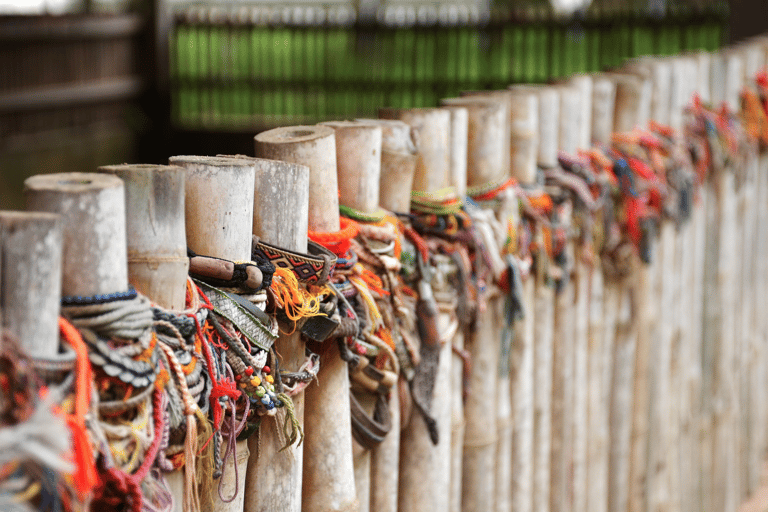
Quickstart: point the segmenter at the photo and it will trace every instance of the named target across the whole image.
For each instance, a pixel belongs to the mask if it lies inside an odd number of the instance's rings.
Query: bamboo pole
[[[88,173],[63,173],[33,176],[25,181],[25,195],[27,210],[58,213],[62,216],[63,242],[63,257],[61,293],[66,296],[73,295],[88,296],[126,291],[128,286],[124,191],[122,182],[117,177]]]
[[[456,190],[458,196],[462,198],[466,196],[467,186],[467,171],[468,139],[469,114],[467,108],[459,105],[455,106],[444,106],[450,113],[451,126],[450,145],[450,174],[449,181]]]
[[[350,511],[359,508],[355,493],[349,396],[349,381],[347,365],[340,357],[336,343],[323,343],[318,379],[321,385],[308,387],[305,392],[305,432],[302,495],[302,511]],[[335,135],[332,128],[323,126],[285,127],[264,132],[256,136],[256,154],[262,157],[305,165],[310,168],[309,183],[309,230],[322,232],[337,231],[339,227],[337,184],[337,165]]]
[[[449,470],[450,482],[449,511],[454,512],[460,512],[462,504],[463,452],[465,430],[464,407],[464,361],[453,349],[464,350],[466,334],[463,329],[458,329],[452,340],[448,341],[451,346],[449,387],[451,396],[450,401],[450,466]],[[451,154],[450,177],[449,184],[456,189],[460,197],[466,196],[467,178],[467,167],[469,124],[467,108],[462,106],[444,106],[451,114],[451,135],[450,140]],[[441,316],[444,324],[451,319],[444,312]]]
[[[488,297],[485,311],[481,311],[477,323],[476,332],[470,334],[467,345],[473,364],[470,380],[471,393],[465,404],[465,424],[462,484],[462,510],[498,510],[510,501],[502,495],[502,503],[496,503],[497,494],[496,483],[500,474],[508,474],[511,470],[510,452],[503,453],[498,449],[511,443],[500,437],[498,413],[509,409],[499,405],[498,389],[506,386],[505,393],[508,402],[508,375],[499,376],[498,370],[500,363],[499,343],[503,322],[499,313],[500,299]],[[442,100],[442,104],[466,106],[469,112],[467,178],[469,186],[503,182],[509,174],[509,141],[508,126],[509,114],[505,91],[488,95],[467,96]],[[488,404],[496,404],[490,411]],[[508,158],[498,158],[504,155]]]
[[[440,440],[437,446],[432,445],[424,420],[417,412],[412,411],[410,418],[401,418],[403,425],[400,441],[400,454],[398,508],[401,512],[428,510],[448,510],[450,505],[450,434],[451,430],[450,393],[444,391],[449,388],[451,348],[450,343],[445,343],[440,352],[438,369],[435,378],[434,394],[432,402],[432,413],[438,425]],[[380,117],[399,119],[409,124],[417,135],[418,161],[413,182],[413,191],[434,193],[450,184],[450,148],[451,120],[450,111],[443,109],[379,109]],[[442,331],[445,327],[442,313],[438,327]]]
[[[306,252],[309,190],[309,170],[306,166],[271,160],[238,156],[247,160],[254,168],[253,234],[270,243],[285,249],[302,253]],[[285,412],[281,410],[274,416],[263,416],[258,429],[248,440],[249,456],[245,478],[244,497],[244,512],[262,512],[279,510],[297,512],[301,509],[301,484],[303,460],[303,448],[295,445],[283,450],[282,426],[285,419]],[[305,347],[299,332],[285,335],[281,333],[275,344],[275,350],[280,359],[279,366],[282,371],[297,372],[305,361]],[[295,414],[301,428],[304,428],[304,395],[303,390],[292,397]],[[291,331],[290,326],[286,326],[285,331]]]
[[[379,119],[359,119],[358,122],[364,122],[380,126],[382,130],[381,166],[379,188],[379,205],[386,210],[397,212],[408,212],[410,205],[410,193],[417,162],[417,151],[411,127],[402,121]],[[451,155],[452,161],[455,155],[452,151]]]
[[[246,160],[224,157],[186,156],[174,156],[169,159],[171,165],[184,168],[185,220],[187,244],[197,253],[235,261],[250,261],[253,216],[254,167]],[[235,488],[244,489],[249,452],[247,440],[237,441],[235,455],[225,463],[221,482],[202,482],[203,496],[210,495],[211,499],[203,499],[203,507],[213,512],[242,512],[246,493],[239,491],[231,502],[224,502],[221,496],[233,496]],[[218,486],[221,490],[221,494],[213,490]]]
[[[413,191],[420,191],[433,192],[445,188],[448,183],[450,164],[450,149],[449,145],[450,129],[450,115],[447,111],[436,108],[406,109],[380,108],[379,117],[383,119],[396,119],[407,123],[412,129],[414,138],[417,142],[417,160],[412,187]]]
[[[400,121],[386,120],[375,120],[382,130],[381,178],[379,182],[379,203],[387,209],[390,205],[400,205],[396,211],[408,211],[410,202],[411,185],[416,159],[410,126]],[[371,467],[371,490],[370,509],[379,512],[398,512],[401,420],[401,410],[399,389],[401,381],[390,391],[388,400],[392,429],[379,446],[373,449]],[[390,181],[394,180],[393,174],[399,172],[401,167],[406,167],[408,173],[407,178],[393,185]],[[397,166],[402,161],[405,165]],[[385,176],[388,171],[390,175]]]
[[[587,480],[588,484],[587,507],[588,511],[605,512],[608,508],[609,455],[610,441],[609,415],[610,381],[610,364],[613,347],[613,336],[606,336],[606,326],[613,320],[604,316],[604,306],[606,299],[603,274],[599,256],[594,255],[589,263],[589,273],[587,278],[589,283],[588,332],[589,341],[588,360],[588,469]],[[599,144],[609,144],[613,126],[616,86],[606,75],[593,75],[592,140]]]
[[[763,467],[763,454],[755,449],[753,442],[753,430],[760,430],[764,427],[754,424],[754,416],[760,415],[751,407],[752,381],[752,374],[756,369],[754,364],[761,349],[755,342],[752,329],[752,310],[751,303],[754,299],[755,268],[753,262],[756,234],[756,202],[759,161],[757,144],[750,144],[746,151],[743,171],[740,177],[740,186],[739,226],[742,230],[739,269],[741,277],[737,325],[737,330],[741,344],[740,400],[741,420],[741,437],[740,450],[743,455],[741,479],[741,498],[746,499],[758,485]],[[743,88],[756,92],[755,79],[764,61],[762,50],[759,46],[745,42],[736,47],[744,61]]]
[[[319,126],[294,126],[273,129],[255,136],[256,154],[260,157],[310,166],[309,229],[321,232],[333,232],[339,230],[338,215],[338,183],[336,168],[335,140],[332,128]]]
[[[128,281],[140,292],[164,308],[179,311],[184,310],[188,267],[186,248],[184,213],[184,170],[178,167],[140,164],[125,165],[99,167],[98,172],[115,176],[122,180],[125,188],[126,226],[128,258]],[[174,499],[174,511],[181,511],[183,502],[183,471],[179,470],[165,475]]]
[[[554,315],[552,404],[552,428],[550,465],[551,473],[550,510],[554,512],[571,510],[571,501],[569,486],[573,464],[573,432],[570,427],[573,421],[574,323],[575,319],[573,313],[575,298],[575,289],[570,282],[556,292],[554,298]],[[575,155],[579,146],[581,106],[581,91],[572,85],[566,84],[557,86],[560,98],[559,141],[559,152]],[[575,251],[572,240],[568,240],[566,247],[568,261],[573,261]],[[564,218],[560,220],[566,225],[570,225],[570,219]],[[571,268],[562,270],[570,272]]]
[[[352,207],[366,214],[373,214],[378,210],[381,163],[382,131],[381,127],[364,123],[342,121],[321,123],[335,129],[338,180],[340,185],[339,204]],[[355,483],[360,512],[367,512],[371,509],[371,477],[372,451],[360,445],[355,441],[353,445],[353,462],[355,473]],[[367,414],[372,415],[376,402],[376,396],[365,390],[358,393],[353,385],[352,391]],[[397,471],[396,467],[388,469]]]
[[[636,127],[645,128],[650,117],[652,84],[650,80],[641,76],[618,73],[608,73],[607,76],[616,84],[616,91],[613,126],[614,132],[628,132]]]
[[[556,88],[547,86],[533,85],[517,85],[509,87],[515,94],[527,94],[534,93],[538,101],[538,111],[536,127],[538,136],[537,153],[537,165],[544,168],[554,167],[558,165],[557,155],[559,140],[559,125],[558,121],[560,114],[560,99]],[[530,179],[524,183],[534,183]],[[529,102],[528,107],[533,105]]]
[[[184,169],[169,166],[142,164],[125,164],[100,167],[97,172],[114,175],[123,181],[125,190],[127,249],[128,253],[128,281],[140,292],[164,308],[180,311],[185,307],[186,284],[189,265],[186,250],[184,212]]]
[[[510,90],[510,158],[511,175],[521,183],[532,183],[536,181],[538,147],[539,143],[538,134],[539,99],[534,91],[512,86]]]
[[[58,322],[62,275],[62,226],[58,215],[48,213],[0,211],[0,276],[0,327],[16,335],[28,356],[40,358],[53,358],[59,351],[59,337]]]
[[[581,239],[575,239],[573,259],[575,263],[571,285],[574,291],[572,402],[572,444],[573,448],[571,477],[567,482],[566,492],[571,508],[574,512],[586,512],[588,491],[588,452],[589,444],[588,419],[589,415],[588,396],[588,370],[589,338],[588,334],[589,286],[589,256],[592,251],[591,240],[588,235]],[[577,125],[577,149],[589,149],[591,145],[593,80],[590,75],[574,75],[569,82],[580,91],[580,113]],[[581,230],[587,230],[588,226],[582,225]]]
[[[608,144],[614,129],[613,115],[615,106],[616,94],[616,85],[608,76],[598,74],[593,76],[592,111],[592,142],[600,144]]]
[[[459,106],[467,108],[468,116],[467,178],[467,186],[475,186],[498,182],[508,175],[509,166],[508,131],[508,106],[505,99],[491,96],[466,96],[458,98],[450,98],[441,100],[442,106]]]
[[[702,465],[703,469],[703,509],[728,512],[736,509],[740,495],[738,439],[738,384],[732,371],[737,363],[735,344],[732,337],[736,327],[735,313],[736,293],[734,287],[738,258],[736,242],[738,231],[737,223],[735,178],[732,169],[715,169],[709,183],[707,210],[707,241],[705,265],[704,358],[705,413],[708,417]],[[713,62],[711,80],[713,102],[721,99],[730,105],[735,105],[742,66],[740,56],[732,52],[722,52]]]

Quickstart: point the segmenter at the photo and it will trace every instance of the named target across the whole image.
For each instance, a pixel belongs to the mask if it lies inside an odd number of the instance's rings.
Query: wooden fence
[[[381,108],[379,118],[273,129],[255,136],[255,156],[174,156],[169,166],[127,165],[102,168],[100,172],[35,176],[24,184],[27,207],[32,213],[0,212],[0,310],[3,328],[2,361],[28,361],[13,348],[13,334],[32,357],[28,364],[2,365],[2,386],[18,386],[2,406],[0,448],[21,466],[2,465],[1,495],[36,504],[56,498],[73,510],[127,507],[193,511],[422,511],[734,511],[758,487],[768,444],[768,325],[762,310],[768,288],[768,152],[768,38],[762,37],[719,51],[633,59],[614,72],[575,75],[551,85],[516,85],[497,91],[467,91],[435,108]],[[55,409],[35,392],[35,370],[48,381],[54,397],[75,395]],[[46,487],[41,473],[60,475],[56,488]],[[17,435],[36,427],[33,447]]]

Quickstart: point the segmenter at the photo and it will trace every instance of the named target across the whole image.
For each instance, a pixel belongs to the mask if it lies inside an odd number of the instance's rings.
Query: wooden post
[[[397,119],[406,123],[412,128],[418,149],[416,167],[412,186],[413,190],[433,192],[447,187],[450,165],[450,149],[449,145],[450,129],[450,115],[447,111],[439,109],[404,109],[380,108],[379,117],[383,119]]]
[[[63,242],[63,256],[61,293],[66,296],[74,295],[88,296],[126,291],[128,288],[124,190],[122,181],[113,176],[85,173],[63,173],[33,176],[24,182],[27,210],[58,213],[62,216]]]
[[[450,498],[450,439],[451,425],[449,384],[451,351],[450,343],[445,343],[440,353],[440,362],[435,379],[432,413],[437,422],[440,439],[438,446],[432,444],[423,417],[413,411],[410,418],[402,418],[403,427],[400,442],[400,465],[399,472],[398,509],[402,512],[429,510],[448,510]],[[413,182],[413,191],[433,193],[450,185],[450,137],[451,131],[450,112],[443,109],[380,109],[379,116],[389,118],[397,118],[409,124],[416,133],[418,152],[418,162]],[[438,328],[444,329],[439,323]]]
[[[649,118],[657,122],[666,125],[670,124],[671,117],[669,108],[670,104],[672,64],[671,60],[657,59],[649,57],[642,57],[628,62],[626,66],[626,70],[631,73],[635,74],[651,82],[650,107]]]
[[[451,350],[449,357],[450,361],[450,410],[451,414],[450,423],[451,427],[450,436],[450,497],[449,508],[450,512],[460,512],[462,507],[463,454],[465,427],[463,389],[464,391],[464,360]],[[450,177],[449,184],[456,189],[460,198],[466,196],[467,179],[468,145],[469,125],[467,108],[462,106],[444,106],[451,114],[451,135],[450,140],[451,154]],[[450,342],[453,348],[463,350],[465,346],[465,331],[460,328]],[[443,312],[440,317],[446,316]]]
[[[586,242],[574,240],[573,256],[574,264],[572,280],[570,285],[573,289],[573,321],[570,328],[573,332],[573,363],[571,393],[565,400],[572,400],[571,424],[572,432],[572,477],[566,481],[567,504],[573,512],[587,512],[589,431],[588,433],[588,365],[589,343],[588,331],[589,289],[589,269],[585,255],[592,253],[591,238]],[[588,75],[574,75],[568,82],[580,92],[580,113],[577,124],[577,149],[585,150],[591,148],[593,79]]]
[[[305,392],[305,430],[302,496],[302,509],[306,512],[352,511],[358,508],[355,492],[349,396],[349,381],[347,364],[340,358],[336,341],[324,342],[318,378],[320,385],[310,385]],[[309,230],[321,232],[339,231],[336,143],[333,129],[325,126],[299,126],[279,128],[255,136],[256,154],[261,157],[309,166]]]
[[[615,106],[616,92],[616,85],[607,75],[593,75],[593,82],[592,107],[592,142],[600,144],[610,144],[611,136],[614,130],[613,115]]]
[[[489,96],[467,96],[458,98],[450,98],[441,100],[441,104],[445,106],[461,106],[467,109],[468,114],[467,181],[468,186],[476,186],[496,182],[503,179],[508,175],[509,157],[507,129],[508,123],[508,110],[506,101]]]
[[[588,425],[588,481],[587,509],[591,512],[604,512],[608,510],[608,492],[610,435],[609,428],[610,362],[612,358],[613,336],[607,337],[605,326],[612,320],[604,316],[605,291],[603,275],[599,255],[595,255],[590,263],[588,278],[589,307],[588,322],[589,352],[588,357],[588,400],[589,404]],[[616,87],[609,77],[602,75],[593,75],[592,140],[599,144],[608,144],[613,130],[613,123]]]
[[[552,439],[550,463],[551,473],[550,510],[554,512],[571,510],[573,492],[572,483],[574,460],[574,389],[578,384],[573,381],[575,369],[575,320],[574,311],[576,299],[576,290],[569,274],[569,283],[554,296],[553,378],[552,391]],[[557,86],[560,97],[559,142],[558,151],[574,156],[579,148],[583,130],[581,125],[582,111],[582,91],[573,85],[565,84]],[[568,261],[573,261],[578,249],[574,247],[573,240],[568,238],[566,248]],[[570,218],[560,220],[566,225],[570,225]]]
[[[339,230],[338,217],[338,182],[336,172],[336,157],[334,132],[331,128],[320,126],[294,126],[274,129],[261,133],[255,137],[256,153],[259,157],[306,165],[310,168],[309,229],[320,232],[334,232]]]
[[[184,168],[186,242],[196,253],[237,261],[250,261],[253,212],[254,169],[248,161],[234,158],[197,156],[173,156],[169,160],[172,165]],[[221,478],[224,495],[231,495],[236,484],[240,490],[245,488],[246,469],[249,454],[247,441],[237,441],[236,446],[236,459],[228,461]],[[203,493],[211,493],[213,500],[203,500],[203,504],[212,503],[211,512],[239,512],[243,510],[245,492],[239,492],[230,503],[223,502],[218,493],[213,490],[219,482],[203,482]],[[237,482],[235,476],[234,464],[237,464]]]
[[[335,129],[338,180],[340,185],[339,203],[367,214],[375,214],[379,207],[379,187],[381,163],[382,131],[381,127],[365,123],[342,121],[321,123]],[[375,510],[371,505],[371,477],[372,451],[353,441],[353,462],[355,474],[355,485],[360,512]],[[357,393],[353,386],[352,391],[366,413],[372,416],[376,403],[376,396],[365,390]],[[387,469],[397,472],[397,467]]]
[[[590,75],[582,74],[577,74],[570,77],[567,83],[578,89],[580,96],[580,106],[578,118],[579,118],[578,125],[577,148],[586,150],[591,147],[592,104],[593,87],[593,79]]]
[[[410,193],[417,162],[417,151],[411,127],[402,121],[381,119],[376,120],[364,119],[357,122],[364,122],[380,126],[382,131],[381,169],[379,187],[379,205],[386,210],[397,212],[408,212],[410,207]],[[455,155],[452,151],[451,158]]]
[[[337,164],[340,202],[349,207],[368,213],[375,213],[379,206],[379,183],[381,171],[381,161],[382,131],[381,127],[364,123],[345,121],[333,121],[320,124],[335,129]]]
[[[458,196],[462,198],[466,196],[467,184],[467,168],[469,114],[467,108],[459,105],[453,106],[444,106],[450,113],[451,118],[450,153],[450,174],[449,181],[456,190]]]
[[[511,175],[521,183],[532,183],[536,181],[538,148],[539,99],[535,92],[518,87],[510,87],[510,139]]]
[[[125,165],[99,167],[98,172],[119,177],[124,182],[126,213],[126,237],[128,256],[128,282],[140,292],[164,308],[180,311],[185,308],[186,285],[188,272],[184,215],[184,170],[178,167],[140,164]],[[174,499],[174,511],[181,511],[183,504],[183,470],[179,470],[165,475]]]
[[[651,108],[651,81],[643,77],[628,74],[614,73],[606,74],[616,84],[616,93],[614,115],[614,132],[627,132],[637,127],[646,128],[649,119]]]
[[[390,210],[402,212],[409,211],[411,187],[416,161],[416,148],[412,141],[410,125],[396,120],[362,120],[364,122],[380,126],[382,130],[381,177],[379,183],[379,202],[381,206]],[[396,387],[390,392],[388,404],[391,419],[392,429],[379,446],[373,450],[371,465],[371,487],[370,510],[381,512],[397,512],[399,491],[400,433],[401,426],[399,393]],[[398,176],[404,174],[403,178],[398,180]]]
[[[306,166],[257,158],[246,158],[255,169],[253,220],[253,234],[268,242],[289,250],[304,253],[307,247],[307,235],[309,184],[309,170]],[[244,512],[264,512],[278,510],[297,512],[301,510],[303,447],[294,446],[282,451],[284,441],[281,434],[286,413],[281,409],[275,417],[263,416],[258,431],[247,440],[250,453],[245,480],[244,497]],[[282,334],[275,342],[275,349],[280,359],[280,368],[290,372],[298,371],[305,360],[305,346],[298,331],[288,335]],[[302,429],[304,425],[304,393],[300,392],[292,397],[296,417]]]
[[[506,386],[505,392],[500,393],[508,398],[508,376],[499,376],[499,344],[503,322],[499,314],[499,298],[488,295],[486,309],[481,312],[476,324],[476,332],[472,333],[467,344],[473,363],[470,385],[473,391],[468,398],[465,407],[465,425],[462,484],[462,511],[496,510],[496,483],[499,473],[508,475],[511,470],[510,452],[499,453],[497,447],[508,444],[499,438],[497,413],[501,409],[497,398],[500,386]],[[509,174],[508,161],[503,155],[509,155],[508,114],[506,98],[497,96],[481,95],[441,100],[444,105],[465,105],[469,111],[467,173],[468,185],[473,186],[503,182]]]
[[[189,265],[186,250],[184,211],[184,173],[182,168],[160,165],[130,164],[99,167],[98,172],[113,175],[123,180],[125,189],[126,221],[128,261],[128,281],[140,292],[164,308],[179,311],[185,308],[186,285]]]
[[[59,352],[59,335],[58,322],[62,272],[62,228],[59,216],[54,214],[0,211],[0,299],[0,328],[6,329],[18,337],[26,353],[32,357],[51,358]]]
[[[511,144],[512,124],[514,121],[512,117],[512,111],[513,93],[507,89],[502,90],[461,91],[460,98],[474,98],[490,100],[498,104],[505,111],[505,118],[503,127],[502,138],[505,142],[504,143],[505,150],[502,155],[504,159],[503,168],[506,169],[505,176],[509,176],[512,163],[512,159],[514,155]],[[455,100],[447,100],[449,103]]]
[[[740,495],[738,452],[739,445],[737,416],[738,396],[738,385],[733,371],[736,366],[736,348],[732,337],[735,331],[735,286],[738,256],[736,242],[738,230],[737,222],[735,180],[732,168],[714,171],[708,184],[706,253],[705,260],[704,360],[703,377],[704,412],[707,416],[703,453],[702,468],[703,510],[734,511],[738,505]],[[720,100],[732,105],[742,76],[741,56],[734,52],[723,52],[713,59],[711,86],[714,102]],[[738,71],[736,78],[731,75]]]

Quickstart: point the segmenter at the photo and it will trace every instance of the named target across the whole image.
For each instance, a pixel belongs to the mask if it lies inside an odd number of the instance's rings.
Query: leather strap
[[[378,393],[373,416],[368,416],[353,393],[350,390],[350,397],[352,432],[353,436],[360,445],[367,449],[373,449],[384,440],[385,436],[389,433],[392,427],[391,417],[385,393]]]

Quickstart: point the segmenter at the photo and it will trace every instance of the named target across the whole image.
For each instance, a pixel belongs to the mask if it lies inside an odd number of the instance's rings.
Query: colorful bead
[[[251,380],[252,385],[257,386],[259,386],[261,383],[262,382],[260,377],[258,376],[254,376]]]
[[[247,376],[251,376],[252,375],[254,371],[252,367],[249,367],[245,369],[245,373]]]
[[[264,387],[262,386],[258,386],[255,391],[255,394],[259,397],[263,397],[266,393],[266,391]]]
[[[265,365],[262,369],[263,373],[269,374],[271,371],[270,367]]]
[[[267,375],[265,379],[269,384],[273,384],[274,383],[274,379],[273,376],[269,375]]]

